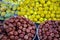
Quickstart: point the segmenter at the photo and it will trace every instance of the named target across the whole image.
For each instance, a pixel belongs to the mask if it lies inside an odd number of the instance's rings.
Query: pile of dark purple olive
[[[3,32],[1,28],[0,30],[0,34],[1,32],[0,39],[1,40],[33,40],[34,37],[36,33],[35,23],[31,21],[30,20],[25,18],[26,17],[20,16],[22,17],[19,16],[15,16],[17,17],[12,17],[9,19],[4,21],[3,26],[4,30],[3,28]]]
[[[41,40],[60,40],[60,21],[56,21],[50,20],[48,21],[47,21],[43,23],[42,22],[39,26],[38,32],[39,38]]]
[[[0,40],[34,40],[35,37],[37,34],[36,32],[38,32],[38,37],[40,40],[60,40],[60,21],[59,20],[49,20],[39,24],[40,24],[37,29],[35,23],[24,17],[23,16],[15,16],[15,17],[14,16],[4,21],[4,22],[2,22],[0,21]],[[37,30],[38,29],[38,30]]]

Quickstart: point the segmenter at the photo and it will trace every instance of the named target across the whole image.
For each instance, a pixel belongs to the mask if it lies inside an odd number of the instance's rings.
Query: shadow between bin
[[[39,40],[38,35],[38,27],[39,23],[35,23],[36,27],[36,36],[34,40]]]

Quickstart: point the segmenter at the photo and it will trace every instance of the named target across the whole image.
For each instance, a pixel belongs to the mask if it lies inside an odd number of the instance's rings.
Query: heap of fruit
[[[3,27],[3,23],[0,21],[0,40],[1,40],[1,38],[6,38],[5,35]],[[2,40],[3,40],[4,39],[2,39]]]
[[[4,2],[13,4],[17,4],[21,1],[19,0],[1,0]]]
[[[3,24],[0,20],[0,34],[4,33],[3,32]]]
[[[55,21],[49,20],[51,21],[47,21],[39,25],[38,36],[39,34],[39,39],[42,40],[60,40],[60,21]]]
[[[9,19],[4,21],[4,25],[3,23],[4,27],[3,25],[4,29],[3,32],[0,36],[0,40],[33,40],[34,37],[36,33],[34,32],[36,32],[35,23],[33,23],[33,22],[29,20],[24,17],[20,16],[22,17],[17,16],[16,17],[12,17]]]
[[[8,3],[5,3],[1,1],[0,4],[0,20],[4,20],[12,16],[17,13],[17,5],[12,4]]]
[[[26,17],[27,18],[28,18],[33,21],[37,23],[44,22],[42,21],[49,20],[60,20],[59,17],[60,19],[60,0],[25,0],[21,2],[20,3],[20,4],[18,8],[18,12],[19,10],[18,15],[22,16],[22,15]]]

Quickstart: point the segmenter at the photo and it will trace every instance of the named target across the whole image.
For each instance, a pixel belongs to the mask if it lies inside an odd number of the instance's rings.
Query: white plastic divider
[[[35,23],[36,30],[35,35],[36,36],[32,39],[34,40],[36,38],[37,34],[37,27]]]
[[[37,32],[37,36],[39,40],[40,40],[39,33],[38,34],[39,29],[39,25],[38,24]]]
[[[39,25],[38,24],[37,30],[37,34],[38,40],[40,40],[39,34],[38,33],[39,29]]]

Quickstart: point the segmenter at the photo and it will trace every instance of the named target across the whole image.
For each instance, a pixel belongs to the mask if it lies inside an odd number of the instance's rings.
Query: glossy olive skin
[[[60,21],[56,21],[50,20],[49,21],[45,21],[45,22],[40,24],[39,27],[38,33],[40,40],[59,40],[60,38]]]
[[[5,34],[7,38],[5,39],[10,40],[33,40],[33,39],[35,35],[36,30],[35,26],[36,28],[35,24],[36,23],[34,23],[28,19],[24,18],[26,17],[20,16],[15,16],[17,17],[12,17],[7,20],[4,21],[4,27],[5,31],[7,34],[8,35]],[[1,39],[3,40],[3,38]],[[30,34],[30,35],[29,36],[29,34]]]

